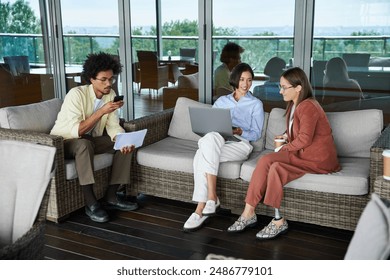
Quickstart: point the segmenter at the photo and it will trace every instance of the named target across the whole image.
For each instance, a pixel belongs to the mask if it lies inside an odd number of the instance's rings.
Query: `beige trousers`
[[[114,145],[109,136],[105,136],[93,137],[87,136],[82,138],[74,139],[69,139],[64,141],[64,147],[65,159],[74,159],[79,180],[80,185],[87,185],[95,183],[94,174],[94,154],[110,153],[114,154],[109,185],[122,184],[130,184],[130,173],[132,153],[128,154],[123,154],[119,151],[115,151],[113,148]]]

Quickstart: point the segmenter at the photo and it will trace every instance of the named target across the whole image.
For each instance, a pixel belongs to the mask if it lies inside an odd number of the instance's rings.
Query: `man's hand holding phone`
[[[124,97],[125,96],[121,95],[119,96],[115,96],[113,102],[123,101]]]

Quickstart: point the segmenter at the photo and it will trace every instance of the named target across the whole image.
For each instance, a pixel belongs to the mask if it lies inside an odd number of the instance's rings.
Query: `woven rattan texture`
[[[374,192],[380,196],[382,198],[386,198],[384,199],[390,200],[390,180],[387,180],[382,177],[384,176],[380,176],[375,180],[374,187]]]
[[[31,229],[27,232],[21,237],[12,244],[0,249],[0,259],[15,260],[32,260],[43,259],[43,252],[45,241],[45,236],[44,238],[45,231],[46,215],[49,198],[50,193],[49,186],[48,186],[44,196],[41,203],[36,219]]]

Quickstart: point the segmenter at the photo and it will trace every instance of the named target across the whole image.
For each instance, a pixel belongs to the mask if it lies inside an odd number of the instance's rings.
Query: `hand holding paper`
[[[148,129],[143,129],[143,130],[125,133],[121,133],[117,134],[115,143],[114,148],[116,150],[121,150],[121,148],[134,145],[136,149],[137,148],[141,146],[142,146],[147,130]]]

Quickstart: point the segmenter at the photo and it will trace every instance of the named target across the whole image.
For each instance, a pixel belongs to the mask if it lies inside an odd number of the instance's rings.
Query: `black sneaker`
[[[92,221],[102,223],[106,222],[109,220],[109,216],[105,209],[101,206],[99,202],[97,202],[91,206],[85,206],[85,213],[89,216]]]
[[[113,202],[107,201],[107,203],[106,207],[109,209],[114,209],[124,211],[132,211],[138,209],[138,204],[134,202],[127,201],[119,197],[117,197],[117,201],[115,202]]]

